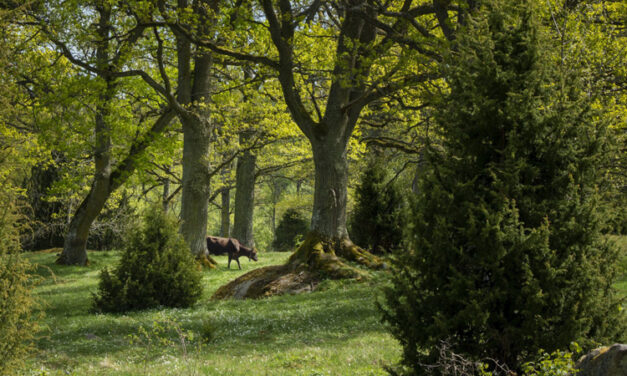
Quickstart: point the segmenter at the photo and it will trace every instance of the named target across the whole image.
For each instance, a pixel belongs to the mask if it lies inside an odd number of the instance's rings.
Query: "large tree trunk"
[[[169,207],[170,185],[170,181],[167,177],[163,179],[163,180],[162,201],[161,199],[162,208],[163,212],[167,214]]]
[[[311,230],[329,239],[343,239],[348,237],[346,226],[347,187],[348,179],[348,165],[345,145],[334,145],[328,142],[312,145],[314,159],[315,175],[315,182],[314,199],[311,223]]]
[[[104,206],[111,192],[110,183],[110,176],[112,172],[112,159],[111,152],[112,144],[109,124],[107,119],[110,113],[110,102],[114,96],[115,90],[115,84],[113,80],[100,74],[99,78],[105,81],[106,87],[99,96],[99,102],[96,107],[95,124],[95,141],[94,160],[95,164],[94,179],[91,186],[90,191],[78,208],[71,221],[65,238],[63,250],[56,263],[67,265],[86,265],[88,261],[86,246],[91,225]],[[103,69],[109,65],[109,26],[111,11],[109,7],[96,7],[99,14],[99,22],[96,30],[100,38],[97,43],[96,56],[96,63],[98,68]]]
[[[233,237],[239,240],[240,242],[248,247],[254,247],[253,223],[254,205],[255,172],[256,162],[256,156],[247,149],[238,159],[236,173],[236,187],[235,208],[233,232]],[[242,140],[246,139],[246,136],[241,136]]]
[[[212,63],[212,56],[210,52],[198,50],[192,52],[191,42],[186,35],[176,32],[177,42],[178,84],[177,100],[180,105],[178,109],[184,135],[182,192],[181,203],[181,226],[180,231],[191,250],[192,254],[204,264],[212,268],[216,267],[217,263],[209,256],[206,243],[207,214],[210,195],[210,168],[209,157],[212,125],[207,107],[210,101],[212,81],[211,75]],[[203,21],[208,21],[206,11],[201,4],[193,2],[194,10]],[[204,26],[198,31],[203,34],[208,33],[209,23],[200,23]],[[186,8],[188,1],[182,0],[177,4],[182,8]]]
[[[289,263],[296,265],[306,264],[308,268],[320,269],[327,275],[342,277],[359,275],[339,259],[354,261],[369,267],[379,267],[383,264],[379,258],[353,244],[349,238],[346,226],[347,187],[348,183],[347,143],[336,141],[340,138],[327,134],[326,136],[311,140],[314,159],[315,175],[315,183],[314,200],[310,232],[301,246],[290,258]]]
[[[207,209],[209,201],[210,192],[209,179],[210,181],[209,147],[210,142],[208,125],[194,119],[183,119],[183,131],[184,135],[183,156],[182,196],[181,201],[181,232],[191,251],[198,258],[206,257],[208,253],[206,243]]]
[[[81,203],[69,222],[68,230],[64,242],[64,248],[56,263],[67,265],[84,265],[88,262],[86,248],[90,227],[102,210],[112,193],[124,183],[136,168],[137,159],[148,146],[154,137],[165,129],[174,117],[174,111],[168,110],[159,117],[144,137],[133,144],[129,153],[124,159],[114,166],[111,157],[111,141],[109,135],[109,130],[102,114],[107,110],[102,109],[96,119],[96,130],[95,173],[91,188],[87,196]]]
[[[57,263],[65,265],[86,265],[88,261],[86,247],[90,228],[93,222],[101,211],[111,193],[109,181],[110,164],[107,164],[105,168],[97,173],[89,193],[78,208],[71,220],[64,242],[64,247],[62,252],[57,261]]]

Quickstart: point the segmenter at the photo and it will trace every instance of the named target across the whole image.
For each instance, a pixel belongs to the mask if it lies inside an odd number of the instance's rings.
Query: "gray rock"
[[[581,357],[577,362],[576,367],[579,371],[575,376],[627,376],[627,345],[623,344],[614,344],[614,345],[596,349]]]

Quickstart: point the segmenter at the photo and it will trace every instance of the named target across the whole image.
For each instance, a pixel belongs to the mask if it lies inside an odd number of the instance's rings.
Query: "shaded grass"
[[[55,253],[28,253],[29,260],[38,265],[36,272],[43,278],[35,293],[43,300],[45,314],[43,329],[36,343],[37,353],[28,360],[25,375],[279,375],[385,375],[382,365],[396,362],[400,358],[401,348],[379,321],[379,315],[374,305],[379,285],[385,280],[382,273],[374,273],[372,279],[364,283],[348,281],[324,281],[314,293],[257,300],[210,301],[210,296],[222,285],[255,268],[285,263],[290,253],[261,253],[258,264],[241,258],[242,270],[226,269],[227,257],[217,257],[219,269],[203,273],[204,292],[198,304],[189,309],[158,309],[124,314],[90,314],[91,293],[96,292],[99,270],[106,265],[112,266],[118,260],[119,252],[90,252],[90,267],[71,267],[54,265]],[[627,236],[611,237],[620,246],[622,275],[615,287],[627,298]],[[193,333],[193,338],[185,337],[186,350],[182,348],[180,331]],[[159,333],[154,323],[164,323],[165,329]]]
[[[378,273],[367,283],[344,281],[325,281],[315,293],[255,300],[209,301],[210,297],[218,287],[254,268],[284,263],[290,253],[261,253],[257,264],[242,257],[242,270],[226,269],[227,257],[217,257],[219,269],[202,273],[204,290],[200,302],[190,309],[157,309],[125,314],[90,314],[91,293],[96,292],[99,270],[106,265],[113,265],[119,257],[119,252],[91,252],[89,267],[71,267],[54,265],[54,253],[33,253],[28,256],[31,262],[38,264],[37,272],[43,279],[36,292],[43,302],[46,315],[43,323],[44,329],[36,343],[37,352],[29,361],[25,374],[40,374],[42,370],[52,374],[101,375],[178,375],[182,374],[227,375],[383,375],[382,365],[397,361],[400,355],[400,347],[379,321],[379,315],[374,304],[377,288],[384,277]]]

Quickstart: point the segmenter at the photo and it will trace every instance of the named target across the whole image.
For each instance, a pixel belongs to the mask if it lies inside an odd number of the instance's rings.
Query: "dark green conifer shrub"
[[[35,303],[31,292],[33,285],[33,277],[30,273],[31,265],[20,256],[19,237],[19,221],[13,204],[15,197],[9,192],[0,192],[0,196],[6,204],[0,210],[0,375],[11,375],[20,364],[30,349],[33,336],[37,330],[37,323],[32,311]]]
[[[298,210],[294,209],[287,209],[283,215],[275,232],[275,239],[273,242],[273,249],[281,252],[293,250],[297,246],[297,242],[299,238],[303,239],[309,228],[308,222]]]
[[[406,220],[405,215],[405,207],[400,188],[396,181],[390,182],[389,177],[382,158],[373,158],[369,163],[361,178],[361,182],[356,189],[355,206],[349,221],[351,239],[360,246],[370,250],[375,253],[385,253],[400,247],[403,235],[403,227]]]
[[[392,284],[387,290],[383,311],[384,318],[403,347],[402,363],[410,374],[425,374],[421,364],[437,364],[435,350],[441,340],[450,343],[454,352],[475,359],[491,358],[518,371],[542,349],[549,352],[565,348],[574,340],[588,348],[596,341],[610,343],[614,340],[625,340],[625,318],[612,284],[616,277],[617,250],[602,237],[602,219],[599,213],[599,190],[606,153],[606,125],[600,122],[587,91],[587,81],[581,70],[552,53],[561,49],[542,34],[529,3],[492,0],[470,20],[468,31],[459,34],[455,47],[441,67],[449,89],[436,106],[437,134],[430,141],[441,140],[441,147],[429,146],[426,155],[430,167],[422,180],[419,196],[414,208],[410,239],[413,251],[397,254]]]
[[[184,240],[177,230],[176,220],[166,215],[161,209],[154,207],[147,212],[142,226],[129,234],[128,243],[123,252],[120,262],[114,270],[103,269],[101,273],[98,292],[94,297],[94,307],[96,311],[113,312],[121,312],[161,306],[176,307],[189,307],[198,300],[202,292],[200,269]]]

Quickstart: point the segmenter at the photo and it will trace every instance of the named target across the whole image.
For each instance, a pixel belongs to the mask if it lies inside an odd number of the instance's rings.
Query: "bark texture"
[[[236,189],[234,219],[233,233],[233,237],[237,239],[243,244],[248,247],[254,247],[253,223],[254,207],[255,171],[256,165],[256,157],[250,150],[246,150],[238,159],[236,173]],[[241,144],[245,143],[249,136],[241,135]]]
[[[313,149],[315,173],[315,181],[314,200],[311,224],[311,229],[330,239],[334,238],[339,239],[348,238],[348,233],[346,227],[346,215],[348,172],[348,167],[345,145],[323,145],[314,145]]]
[[[211,52],[197,48],[193,51],[192,44],[187,35],[175,30],[177,41],[178,91],[175,106],[182,124],[184,137],[183,156],[183,168],[181,210],[181,232],[192,253],[204,264],[212,268],[217,266],[216,262],[209,256],[206,243],[207,214],[210,195],[210,184],[211,172],[209,159],[212,125],[210,115],[206,106],[210,101],[212,85],[211,71],[213,61]],[[194,9],[200,20],[201,28],[197,31],[202,35],[208,35],[210,26],[207,11],[201,4],[193,3]],[[184,9],[189,3],[184,0],[180,0],[178,6]]]
[[[196,119],[184,119],[183,124],[184,141],[183,150],[183,165],[181,211],[181,232],[193,254],[199,258],[207,256],[206,239],[207,215],[210,191],[209,181],[210,177],[209,152],[209,127]]]

